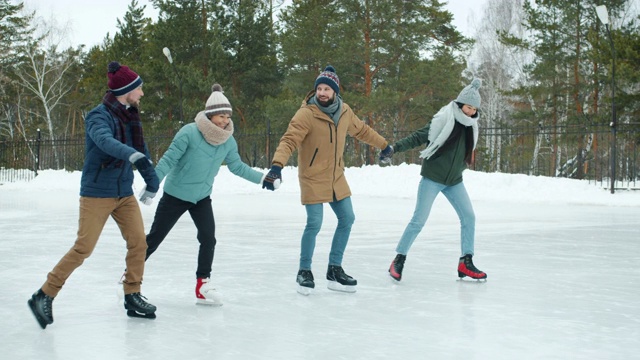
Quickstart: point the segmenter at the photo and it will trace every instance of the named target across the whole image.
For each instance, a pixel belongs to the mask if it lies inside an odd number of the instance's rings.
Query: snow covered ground
[[[186,214],[147,264],[143,292],[158,309],[156,320],[127,318],[116,285],[124,267],[125,245],[113,220],[108,222],[95,252],[71,277],[53,304],[55,322],[43,331],[37,324],[25,302],[44,281],[47,273],[75,241],[80,172],[44,171],[32,182],[0,184],[0,347],[3,359],[514,359],[632,359],[640,352],[640,285],[635,274],[640,250],[640,192],[618,191],[614,195],[596,185],[574,180],[465,172],[465,181],[477,215],[475,264],[489,275],[486,283],[457,281],[456,267],[460,249],[458,220],[452,208],[441,195],[436,202],[429,221],[408,255],[402,283],[394,284],[386,274],[398,240],[413,211],[420,171],[418,165],[374,166],[347,169],[356,218],[343,266],[359,282],[357,294],[330,292],[324,279],[331,237],[336,221],[329,207],[325,205],[325,221],[314,256],[315,292],[307,298],[295,292],[300,237],[305,223],[304,207],[300,205],[296,168],[284,168],[282,188],[272,193],[234,176],[223,168],[214,185],[213,200],[218,242],[212,278],[225,303],[219,308],[195,306],[194,294],[197,241],[190,217]],[[155,206],[141,205],[147,231],[153,219]]]

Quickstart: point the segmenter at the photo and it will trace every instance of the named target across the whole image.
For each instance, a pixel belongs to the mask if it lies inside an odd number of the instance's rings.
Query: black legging
[[[197,278],[209,278],[211,273],[213,259],[216,242],[215,233],[215,222],[210,197],[208,196],[195,204],[185,201],[179,199],[166,193],[164,193],[158,204],[153,223],[150,231],[146,238],[147,245],[146,260],[154,253],[176,223],[183,214],[188,210],[197,230],[197,238],[200,243],[198,257],[198,264],[196,274]]]

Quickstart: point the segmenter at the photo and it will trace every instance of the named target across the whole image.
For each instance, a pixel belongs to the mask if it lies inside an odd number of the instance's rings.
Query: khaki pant
[[[47,280],[42,287],[43,292],[51,297],[55,297],[61,289],[67,279],[75,269],[82,265],[85,259],[89,257],[93,251],[106,222],[110,216],[115,220],[127,245],[126,265],[127,269],[124,282],[124,294],[140,292],[144,268],[147,245],[143,222],[138,203],[134,196],[121,198],[104,198],[80,197],[79,224],[76,241],[73,246],[62,258],[48,275]]]

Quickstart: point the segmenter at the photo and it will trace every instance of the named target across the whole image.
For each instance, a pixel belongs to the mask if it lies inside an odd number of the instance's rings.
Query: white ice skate
[[[313,291],[313,288],[298,285],[296,290],[297,290],[298,293],[305,296],[309,296]]]
[[[315,286],[313,274],[312,274],[311,270],[301,269],[297,275],[296,281],[298,285],[297,288],[297,292],[302,295],[307,296],[311,294]]]
[[[203,305],[216,306],[220,306],[223,304],[220,296],[215,289],[211,283],[209,278],[198,278],[196,288],[196,295],[197,299],[196,304]]]
[[[328,281],[327,286],[329,290],[351,293],[355,293],[356,291],[357,280],[346,274],[341,266],[335,265],[329,265],[326,277]]]
[[[356,291],[356,286],[352,285],[348,285],[340,284],[339,282],[335,281],[328,281],[327,286],[328,289],[330,290],[349,293],[355,293]]]

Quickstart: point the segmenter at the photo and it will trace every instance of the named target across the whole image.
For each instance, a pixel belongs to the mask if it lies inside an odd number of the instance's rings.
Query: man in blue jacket
[[[79,226],[75,243],[48,275],[46,281],[40,289],[34,293],[28,304],[42,329],[53,323],[52,302],[72,272],[90,256],[96,245],[107,219],[111,216],[118,225],[127,245],[126,265],[128,270],[123,284],[125,297],[124,305],[128,315],[134,317],[155,318],[156,307],[146,302],[140,291],[147,247],[143,221],[138,203],[133,194],[132,186],[134,178],[132,163],[136,167],[146,183],[146,189],[139,200],[144,201],[154,197],[159,187],[159,180],[152,165],[147,147],[144,140],[138,109],[140,99],[144,95],[140,76],[127,67],[112,61],[108,66],[108,90],[103,98],[102,103],[89,112],[85,118],[85,157],[81,180],[79,218]]]

